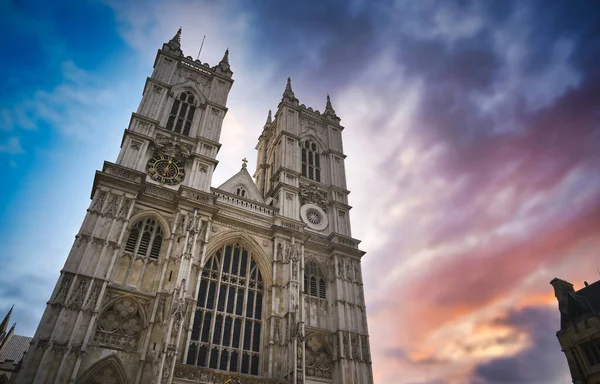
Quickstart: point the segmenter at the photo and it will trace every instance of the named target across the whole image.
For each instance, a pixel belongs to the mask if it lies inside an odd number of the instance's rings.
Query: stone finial
[[[243,158],[242,161],[242,168],[247,168],[247,164],[248,160],[245,158]]]
[[[180,27],[173,38],[172,37],[171,41],[175,41],[180,43],[181,41],[181,36],[182,28]]]
[[[568,293],[575,293],[574,289],[573,284],[566,281],[558,278],[554,278],[550,283],[553,287],[555,292],[555,297],[557,298],[559,305],[559,311],[566,307],[565,306]]]
[[[287,101],[293,104],[298,105],[298,99],[296,98],[292,89],[291,83],[291,79],[292,78],[288,77],[284,93],[283,94],[282,101]]]
[[[268,112],[268,115],[265,125],[271,124],[272,122],[272,112],[270,109]]]
[[[171,40],[167,43],[163,44],[163,50],[173,53],[178,56],[182,56],[183,54],[181,50],[181,36],[182,28],[180,27],[177,32]]]
[[[325,110],[323,114],[325,117],[336,121],[339,122],[340,120],[332,106],[331,101],[329,94],[327,94],[326,102],[326,106]]]
[[[230,68],[229,59],[229,51],[227,48],[226,50],[223,57],[219,63],[214,69],[218,72],[223,74],[229,77],[231,77],[232,73],[233,73]]]
[[[227,48],[221,61],[221,62],[226,63],[228,64],[229,62],[229,52],[228,48]]]

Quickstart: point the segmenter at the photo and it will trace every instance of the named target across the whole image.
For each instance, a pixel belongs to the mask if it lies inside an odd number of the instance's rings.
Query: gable
[[[245,167],[243,167],[240,171],[217,188],[223,191],[230,193],[235,194],[247,199],[256,201],[264,204],[264,201],[258,188]]]

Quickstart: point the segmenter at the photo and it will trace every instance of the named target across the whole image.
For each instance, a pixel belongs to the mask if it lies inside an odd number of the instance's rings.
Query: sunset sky
[[[566,362],[555,335],[559,325],[557,303],[549,282],[555,276],[573,282],[576,290],[600,276],[600,1],[514,0],[295,1],[60,1],[10,0],[0,2],[3,59],[0,63],[0,200],[0,317],[14,304],[17,333],[32,337],[88,206],[94,172],[107,160],[115,162],[123,132],[139,102],[146,77],[150,75],[156,51],[182,27],[182,50],[195,58],[204,35],[206,39],[200,60],[215,65],[228,47],[235,82],[230,95],[213,186],[217,186],[239,170],[243,156],[249,158],[249,170],[255,170],[255,146],[269,109],[276,109],[289,75],[299,102],[323,111],[327,92],[342,121],[354,238],[362,239],[364,278],[375,382],[399,384],[483,384],[510,383],[559,384],[571,382]]]

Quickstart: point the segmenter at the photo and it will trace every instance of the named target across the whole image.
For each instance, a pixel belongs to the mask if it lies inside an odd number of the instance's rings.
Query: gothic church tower
[[[211,187],[228,94],[233,83],[227,50],[222,60],[214,67],[182,55],[179,32],[157,52],[152,76],[146,81],[141,102],[125,131],[116,163],[106,162],[94,179],[91,204],[36,332],[16,383],[228,383],[311,383],[368,384],[373,383],[360,261],[364,253],[358,249],[359,241],[351,237],[342,143],[342,127],[328,97],[324,113],[299,105],[289,79],[275,116],[270,115],[257,144],[258,156],[255,184],[244,163],[241,170],[218,188]]]

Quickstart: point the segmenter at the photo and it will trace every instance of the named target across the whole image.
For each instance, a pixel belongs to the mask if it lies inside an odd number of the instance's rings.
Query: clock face
[[[175,185],[181,183],[185,176],[185,171],[182,163],[178,160],[172,157],[164,155],[159,155],[150,159],[147,165],[146,170],[149,176],[156,181],[169,185]]]

